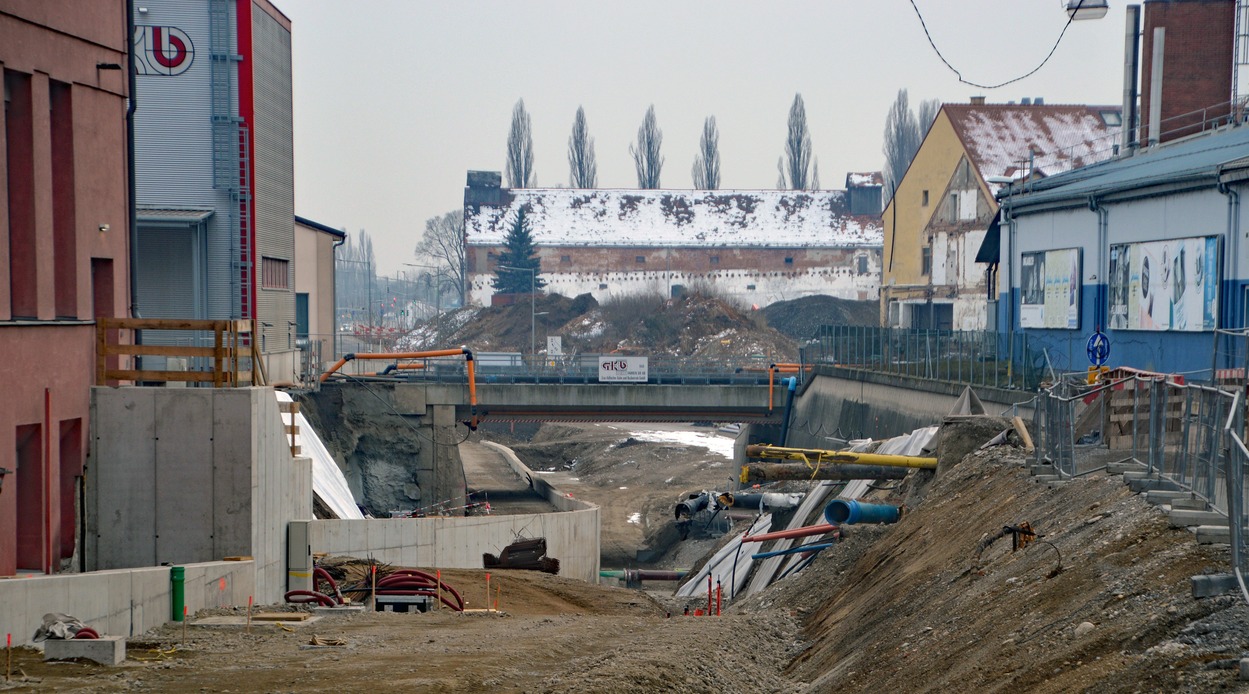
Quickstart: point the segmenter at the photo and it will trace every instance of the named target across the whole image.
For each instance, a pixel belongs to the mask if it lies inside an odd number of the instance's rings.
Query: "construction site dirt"
[[[404,691],[408,692],[875,691],[1201,692],[1238,689],[1237,666],[1249,647],[1249,609],[1239,596],[1194,599],[1189,577],[1224,569],[1227,546],[1201,544],[1113,476],[1100,472],[1063,484],[1038,483],[1027,471],[1023,450],[1004,445],[972,453],[919,490],[906,487],[874,494],[914,501],[894,526],[843,526],[843,540],[803,571],[729,607],[721,617],[683,617],[686,605],[658,590],[645,592],[591,585],[537,572],[494,572],[502,613],[356,614],[283,629],[271,624],[223,628],[167,626],[131,642],[128,661],[117,669],[81,663],[44,664],[33,650],[15,653],[13,685],[61,691]],[[640,512],[670,515],[670,506],[650,508],[636,491],[647,486],[667,491],[669,503],[684,489],[663,485],[663,467],[611,465],[595,474],[592,463],[577,463],[585,495],[622,499],[604,519]],[[470,610],[486,606],[483,571],[444,571],[444,579],[464,592]],[[535,447],[547,436],[586,447],[630,438],[620,429],[576,436],[563,426],[533,437]],[[1027,521],[1038,540],[1013,553],[1009,535],[978,552],[987,537]],[[640,442],[611,449],[636,457],[655,444]],[[527,463],[540,470],[543,461],[514,443]],[[309,646],[314,635],[346,646]],[[722,467],[708,469],[707,482],[725,477]],[[645,546],[648,532],[618,548]]]

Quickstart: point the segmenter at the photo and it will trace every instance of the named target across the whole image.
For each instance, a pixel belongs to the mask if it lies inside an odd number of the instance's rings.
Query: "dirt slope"
[[[1012,691],[1062,692],[1209,691],[1236,685],[1233,666],[1249,647],[1249,610],[1235,597],[1194,600],[1189,584],[1190,575],[1226,570],[1227,547],[1199,546],[1188,531],[1170,528],[1164,515],[1125,487],[1120,478],[1097,473],[1054,489],[1034,482],[1022,466],[1024,456],[1013,448],[973,454],[934,481],[923,502],[907,512],[898,524],[879,529],[848,527],[846,542],[825,554],[801,575],[742,606],[746,611],[786,607],[806,613],[805,629],[813,645],[790,665],[789,675],[812,684],[811,691]],[[1054,547],[1041,543],[1012,554],[1009,536],[985,549],[980,565],[983,575],[973,569],[973,557],[982,538],[1006,525],[1028,521]],[[1060,551],[1063,571],[1051,577]]]
[[[766,326],[760,314],[743,310],[720,297],[695,292],[670,300],[658,295],[629,297],[600,305],[588,294],[571,299],[555,294],[538,296],[533,304],[526,298],[511,306],[470,307],[451,312],[420,325],[399,342],[397,348],[419,350],[464,345],[481,352],[529,352],[531,347],[531,320],[539,354],[545,353],[546,335],[560,335],[564,355],[614,353],[662,355],[700,359],[743,359],[755,357],[762,361],[794,361],[798,347],[790,338]]]

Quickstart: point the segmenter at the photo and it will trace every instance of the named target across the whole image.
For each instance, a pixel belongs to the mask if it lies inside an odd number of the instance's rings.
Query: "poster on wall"
[[[1079,329],[1082,281],[1080,249],[1062,249],[1041,252],[1025,253],[1021,256],[1021,293],[1020,326],[1027,328]]]
[[[1109,261],[1109,327],[1113,329],[1136,330],[1201,331],[1217,328],[1221,274],[1219,237],[1212,236],[1149,242],[1111,245]]]

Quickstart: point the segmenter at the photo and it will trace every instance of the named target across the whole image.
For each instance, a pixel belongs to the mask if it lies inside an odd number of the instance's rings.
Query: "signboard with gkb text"
[[[645,383],[648,379],[648,358],[635,356],[599,356],[598,382],[636,382]]]

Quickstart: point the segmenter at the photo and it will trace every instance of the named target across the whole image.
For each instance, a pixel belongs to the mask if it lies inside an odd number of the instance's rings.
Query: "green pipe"
[[[173,621],[179,622],[183,621],[185,608],[185,568],[180,566],[171,567],[171,603],[172,617]]]

